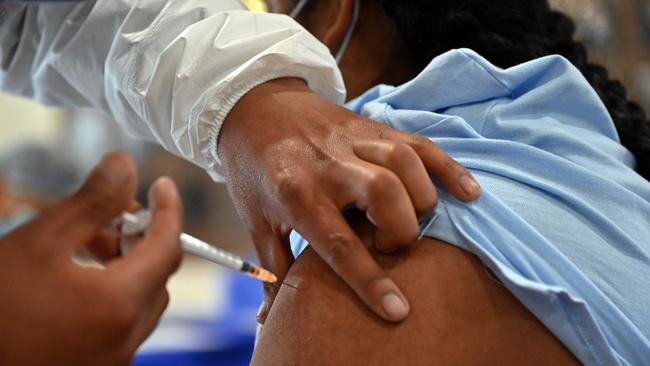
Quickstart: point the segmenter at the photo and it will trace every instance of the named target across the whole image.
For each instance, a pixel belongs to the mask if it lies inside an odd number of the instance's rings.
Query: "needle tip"
[[[274,274],[267,270],[256,265],[251,264],[252,267],[252,271],[248,272],[248,275],[252,277],[268,283],[273,283],[277,282],[277,278]]]

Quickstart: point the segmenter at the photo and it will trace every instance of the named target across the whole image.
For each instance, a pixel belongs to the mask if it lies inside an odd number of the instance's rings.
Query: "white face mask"
[[[355,0],[354,7],[353,17],[352,22],[337,53],[335,57],[337,64],[340,64],[346,52],[358,22],[360,11],[360,0]],[[294,19],[298,17],[309,0],[300,0],[289,15]]]

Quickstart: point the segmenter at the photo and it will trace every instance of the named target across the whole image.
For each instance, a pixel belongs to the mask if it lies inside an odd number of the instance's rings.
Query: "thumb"
[[[274,233],[270,228],[261,233],[252,237],[259,257],[261,266],[275,274],[278,279],[276,283],[263,283],[264,289],[264,301],[260,307],[257,315],[257,319],[260,324],[264,323],[282,283],[289,269],[294,262],[294,258],[289,246],[288,235],[283,235],[279,233]]]
[[[41,219],[46,220],[52,225],[55,233],[69,245],[71,250],[75,250],[79,246],[94,238],[97,233],[107,225],[118,215],[132,204],[137,182],[137,175],[134,161],[125,153],[112,153],[104,157],[97,168],[93,170],[79,190],[71,196],[66,198],[46,212]]]

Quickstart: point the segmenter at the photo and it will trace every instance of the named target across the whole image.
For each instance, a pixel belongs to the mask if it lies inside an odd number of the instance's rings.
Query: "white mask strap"
[[[353,14],[352,22],[338,51],[335,58],[338,65],[340,64],[348,48],[353,35],[357,25],[360,14],[360,0],[355,0]]]
[[[295,19],[299,16],[303,9],[305,7],[309,0],[300,0],[296,5],[289,15],[291,18]]]
[[[348,48],[353,35],[357,25],[360,14],[360,8],[361,8],[359,0],[355,0],[353,12],[353,16],[351,24],[335,57],[337,64],[340,64]],[[296,19],[300,14],[309,1],[310,0],[300,0],[296,5],[289,15],[291,18]]]

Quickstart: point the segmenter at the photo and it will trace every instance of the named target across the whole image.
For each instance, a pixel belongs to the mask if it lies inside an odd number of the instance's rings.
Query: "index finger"
[[[170,275],[178,268],[182,255],[180,243],[180,237],[182,225],[182,208],[179,196],[174,183],[168,178],[164,177],[157,180],[150,189],[149,196],[149,205],[152,212],[151,223],[143,239],[136,243],[126,257],[113,263],[108,269],[113,270],[127,282],[140,286],[139,290],[151,290],[153,294],[165,283]]]
[[[469,201],[477,199],[480,195],[480,186],[471,173],[461,164],[456,161],[437,145],[427,138],[413,135],[399,131],[391,131],[389,135],[391,139],[407,143],[413,148],[424,164],[428,172],[434,177],[440,180],[445,187],[456,197],[464,201]]]
[[[363,244],[350,227],[333,204],[322,206],[315,205],[322,208],[307,213],[308,217],[296,228],[308,241],[316,253],[352,288],[363,302],[378,315],[388,321],[401,321],[408,315],[409,309],[408,302],[398,287],[377,264]]]

